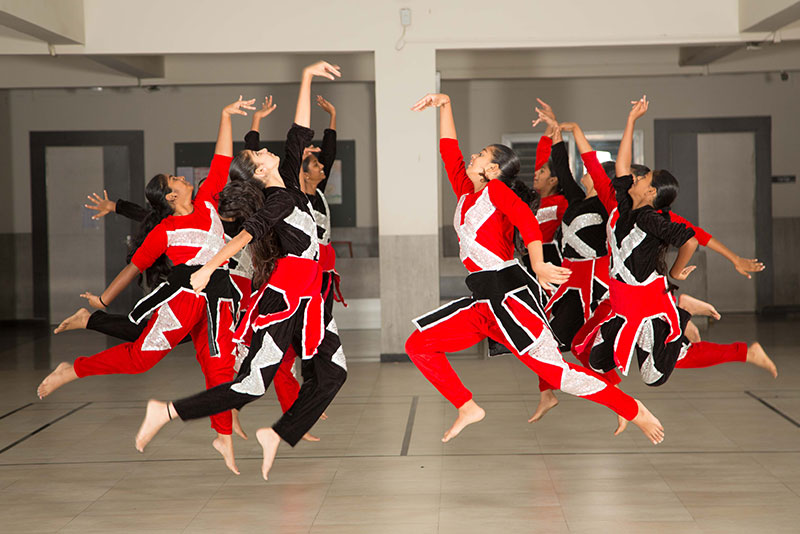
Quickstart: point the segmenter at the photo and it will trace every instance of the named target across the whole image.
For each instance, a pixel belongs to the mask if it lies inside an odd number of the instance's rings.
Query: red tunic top
[[[536,218],[539,224],[542,235],[542,239],[545,244],[554,241],[555,235],[561,224],[562,219],[565,212],[568,207],[568,202],[565,196],[560,194],[554,194],[541,199],[539,208],[536,214]]]
[[[131,261],[140,271],[144,271],[153,264],[158,257],[166,253],[174,265],[186,264],[190,266],[204,265],[225,245],[223,225],[217,213],[217,196],[224,187],[227,181],[231,157],[215,154],[211,164],[209,175],[200,188],[193,202],[194,209],[192,213],[183,216],[171,215],[162,220],[147,236],[143,243],[134,254]]]
[[[522,201],[512,190],[499,180],[491,180],[487,186],[476,192],[473,184],[466,173],[463,157],[456,139],[442,138],[440,142],[440,151],[448,177],[455,193],[459,198],[454,218],[454,225],[459,239],[461,261],[470,272],[499,268],[504,262],[514,259],[514,247],[513,242],[514,226],[518,229],[525,244],[543,239],[538,224],[529,206]]]

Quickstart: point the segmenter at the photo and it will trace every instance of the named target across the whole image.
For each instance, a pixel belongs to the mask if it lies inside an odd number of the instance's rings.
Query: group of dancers
[[[635,356],[645,383],[661,386],[676,367],[701,367],[742,360],[778,373],[759,343],[720,345],[701,341],[690,315],[719,316],[711,305],[684,294],[677,298],[667,276],[684,280],[694,268],[687,264],[698,243],[724,254],[746,277],[765,268],[758,261],[740,258],[704,231],[669,211],[679,186],[670,173],[630,164],[634,123],[649,107],[645,98],[633,103],[615,166],[601,165],[577,123],[558,122],[552,109],[540,100],[534,127],[543,121],[548,129],[538,144],[534,189],[517,179],[521,163],[512,149],[500,144],[489,145],[465,162],[460,151],[449,96],[429,93],[411,108],[417,112],[432,106],[440,109],[440,149],[450,183],[459,199],[454,220],[471,295],[445,305],[414,320],[415,329],[405,345],[409,357],[427,379],[458,409],[457,418],[441,440],[446,442],[486,415],[444,356],[490,338],[493,353],[511,352],[539,376],[541,399],[529,422],[537,421],[558,403],[554,388],[609,406],[618,416],[617,434],[633,421],[654,444],[663,441],[665,431],[656,417],[639,401],[619,390],[616,369],[626,375]],[[322,61],[304,68],[293,122],[287,134],[283,159],[259,147],[259,122],[276,108],[269,96],[258,110],[254,100],[239,99],[222,110],[215,151],[207,177],[196,190],[184,177],[158,173],[145,187],[149,207],[90,195],[96,219],[113,211],[141,222],[127,265],[101,294],[83,293],[95,313],[82,308],[57,326],[55,333],[81,328],[92,329],[127,341],[94,355],[59,364],[37,387],[40,399],[69,382],[92,375],[145,373],[178,344],[192,340],[208,389],[170,402],[150,400],[134,445],[141,452],[167,422],[208,417],[217,435],[212,444],[236,475],[232,432],[248,439],[238,420],[238,410],[262,396],[273,381],[284,414],[270,427],[259,428],[255,435],[263,451],[262,476],[266,480],[282,439],[294,447],[301,439],[319,440],[309,433],[346,380],[347,368],[333,313],[334,300],[342,300],[330,236],[330,211],[323,192],[336,154],[336,108],[319,95],[316,103],[331,116],[320,148],[311,146],[311,84],[314,77],[334,79],[341,75],[339,67]],[[104,310],[137,276],[150,291],[127,316],[107,314]],[[569,169],[561,131],[571,131],[588,172],[579,187]],[[254,111],[244,150],[234,156],[231,116],[245,114]],[[664,256],[670,244],[680,249],[668,274]],[[571,349],[582,365],[565,362],[561,352]],[[302,384],[296,381],[291,369],[300,356]]]

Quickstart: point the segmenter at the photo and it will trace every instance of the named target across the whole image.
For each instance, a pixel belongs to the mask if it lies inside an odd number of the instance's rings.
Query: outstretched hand
[[[277,105],[273,103],[273,99],[272,95],[268,95],[265,99],[260,109],[253,113],[254,118],[262,119],[272,113],[276,109]]]
[[[316,101],[317,105],[329,114],[332,115],[336,113],[335,106],[320,95],[316,95]]]
[[[257,109],[252,105],[255,103],[255,99],[244,100],[241,94],[238,100],[228,105],[223,108],[223,113],[229,115],[236,114],[243,115],[247,116],[245,109],[249,110],[253,110]]]
[[[676,280],[682,281],[687,279],[690,274],[696,269],[696,265],[690,265],[681,270],[680,272],[671,276]]]
[[[321,148],[311,145],[309,146],[304,148],[301,161],[305,161],[306,158],[311,155],[314,154],[321,152]]]
[[[556,122],[556,118],[551,106],[539,98],[536,99],[539,104],[535,109],[539,115],[538,119],[534,120],[532,126],[535,127],[542,122],[546,122],[549,126],[550,122],[544,121],[542,114],[552,119],[552,122]]]
[[[429,107],[437,107],[437,108],[450,103],[450,97],[445,94],[441,94],[429,93],[416,102],[411,108],[412,111],[421,111]]]
[[[631,101],[632,108],[629,114],[629,119],[634,121],[638,119],[644,115],[648,109],[649,105],[646,95],[643,95],[642,98],[636,101]]]
[[[94,204],[85,204],[85,208],[99,212],[97,214],[92,216],[93,221],[99,219],[116,210],[116,202],[108,199],[108,195],[106,190],[104,190],[104,197],[102,198],[94,192],[86,197]]]
[[[79,296],[86,299],[91,307],[102,310],[107,308],[100,302],[100,297],[88,291],[86,291]]]
[[[334,81],[336,77],[341,77],[340,67],[337,65],[333,65],[324,61],[320,61],[311,65],[310,65],[304,69],[304,73],[313,77],[314,76],[324,77]]]
[[[753,278],[750,273],[763,271],[765,269],[765,265],[756,259],[748,259],[737,256],[735,260],[733,260],[733,264],[736,271],[749,279]]]

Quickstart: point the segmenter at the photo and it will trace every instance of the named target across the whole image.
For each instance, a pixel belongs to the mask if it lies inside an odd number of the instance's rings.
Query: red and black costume
[[[644,383],[653,386],[663,385],[676,367],[704,367],[730,361],[744,361],[746,350],[744,344],[721,345],[705,342],[690,344],[683,334],[691,314],[679,308],[671,292],[667,278],[658,271],[659,250],[667,244],[679,247],[696,234],[694,228],[681,222],[674,222],[668,213],[654,210],[650,205],[634,210],[632,200],[628,192],[633,183],[632,175],[616,178],[610,183],[604,174],[593,177],[598,194],[610,213],[607,226],[607,236],[611,259],[610,264],[609,305],[601,305],[596,312],[608,312],[606,318],[574,349],[580,354],[590,350],[589,363],[597,372],[610,372],[616,367],[626,375],[635,354]],[[612,198],[611,185],[615,188]]]
[[[299,174],[303,151],[313,137],[313,130],[294,124],[287,134],[284,157],[278,169],[286,187],[266,187],[264,206],[242,226],[256,241],[272,233],[282,253],[268,281],[263,284],[254,295],[249,310],[237,330],[236,338],[249,345],[249,352],[234,380],[190,397],[174,401],[174,407],[182,420],[194,419],[232,408],[239,409],[263,395],[274,376],[288,348],[292,346],[303,359],[302,372],[304,381],[296,401],[271,428],[284,440],[294,446],[319,418],[346,379],[346,365],[336,331],[327,330],[321,292],[322,274],[318,265],[319,249],[316,225],[308,199],[300,187]]]
[[[561,193],[555,193],[540,199],[539,207],[536,213],[536,217],[542,234],[544,261],[556,265],[560,265],[562,258],[559,242],[558,232],[561,222],[569,204],[567,197]],[[553,145],[551,137],[542,136],[537,146],[535,172],[539,170],[553,155],[552,164],[552,171],[559,181],[560,185],[568,179],[562,175],[565,171],[570,174],[566,152],[563,142]],[[551,153],[555,149],[556,153]]]
[[[529,275],[513,257],[514,251],[513,241],[514,227],[518,229],[525,245],[542,238],[532,211],[501,180],[493,180],[477,192],[467,174],[457,140],[444,138],[440,142],[440,150],[451,185],[459,199],[454,218],[454,225],[459,238],[461,260],[470,273],[466,281],[472,296],[456,300],[415,320],[416,330],[406,342],[406,350],[411,359],[430,382],[458,409],[473,396],[461,382],[446,358],[445,353],[466,349],[488,336],[507,345],[521,361],[541,377],[565,391],[605,405],[630,421],[638,412],[636,401],[591,372],[564,361],[544,315],[542,300],[543,292],[535,278]]]
[[[217,196],[227,182],[231,157],[215,154],[208,177],[200,188],[194,200],[192,213],[180,216],[173,215],[165,218],[150,232],[130,260],[142,272],[152,265],[162,254],[166,254],[174,266],[167,279],[141,300],[129,315],[131,321],[136,324],[152,313],[147,325],[136,341],[116,346],[90,357],[81,357],[74,362],[74,369],[78,377],[103,374],[130,374],[144,372],[151,368],[188,334],[192,337],[208,388],[230,380],[233,375],[233,357],[232,323],[238,301],[225,265],[215,271],[205,291],[199,294],[192,290],[189,280],[191,274],[213,257],[224,245],[223,227],[217,212]],[[213,429],[222,434],[231,434],[231,413],[220,409],[211,419]]]
[[[325,178],[318,184],[314,195],[306,195],[309,199],[317,226],[317,235],[319,243],[319,265],[322,272],[321,294],[324,302],[324,311],[326,319],[326,331],[330,331],[329,336],[338,338],[338,330],[333,315],[333,306],[334,300],[344,303],[339,287],[339,275],[335,268],[336,254],[331,242],[330,209],[324,194],[336,156],[337,138],[335,129],[327,128],[324,133],[319,152],[315,154],[322,166]],[[300,385],[291,370],[297,354],[290,346],[273,380],[277,397],[283,411],[288,410],[298,397]],[[246,149],[258,150],[260,143],[259,131],[252,130],[245,135]],[[325,345],[334,347],[335,341]]]

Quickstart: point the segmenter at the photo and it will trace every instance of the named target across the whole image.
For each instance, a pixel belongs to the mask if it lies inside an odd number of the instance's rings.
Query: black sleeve
[[[666,216],[652,209],[643,209],[638,214],[636,220],[637,225],[648,234],[657,237],[661,240],[674,246],[679,248],[695,235],[695,231],[684,224],[671,222]]]
[[[337,138],[336,130],[326,128],[324,134],[321,149],[319,153],[319,160],[323,167],[325,175],[325,179],[318,184],[317,189],[324,193],[330,174],[333,164],[336,158]]]
[[[633,184],[633,176],[629,174],[621,177],[617,177],[611,180],[613,186],[615,190],[618,210],[620,214],[632,211],[633,203],[628,191]]]
[[[116,203],[115,211],[120,215],[138,222],[142,222],[147,217],[149,210],[135,203],[121,199],[118,199]]]
[[[260,135],[258,131],[252,130],[246,134],[244,138],[245,144],[245,149],[249,150],[258,151],[260,148]]]
[[[302,162],[302,155],[304,150],[311,142],[313,138],[314,132],[309,128],[293,124],[287,134],[285,145],[285,153],[280,165],[279,171],[286,187],[302,192],[299,180],[300,167]]]
[[[553,145],[551,151],[551,157],[555,173],[558,179],[564,195],[569,204],[585,199],[585,193],[576,182],[570,169],[568,156],[565,143],[562,141]]]
[[[291,194],[283,188],[277,187],[273,187],[267,189],[265,202],[264,206],[255,213],[243,223],[242,229],[248,232],[253,238],[253,240],[259,240],[265,236],[276,224],[282,220],[292,212],[294,208],[294,204],[291,198]]]

